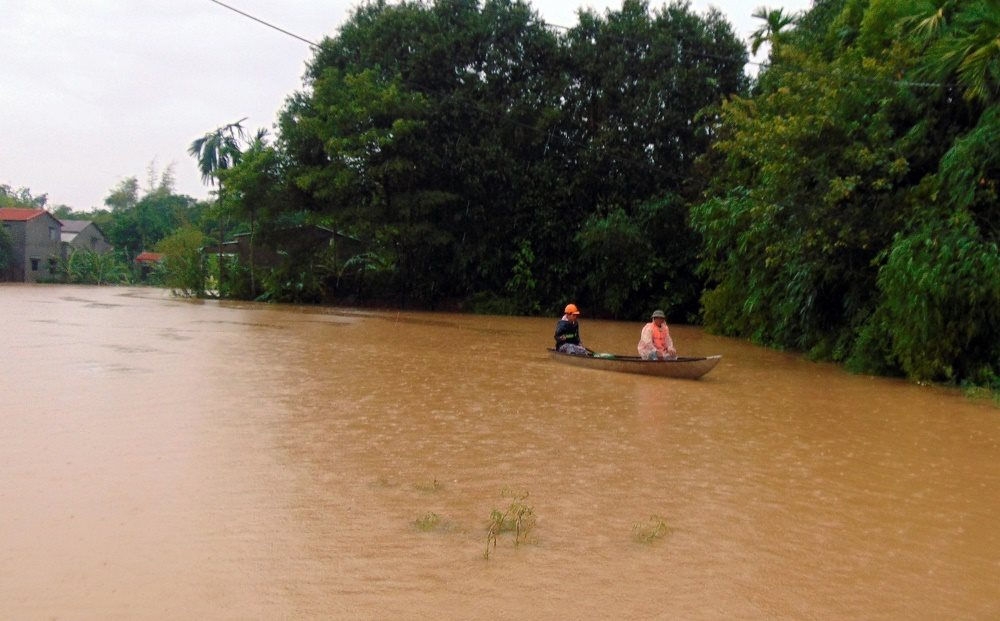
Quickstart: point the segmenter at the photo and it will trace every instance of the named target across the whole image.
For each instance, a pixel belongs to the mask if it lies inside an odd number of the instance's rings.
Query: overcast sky
[[[209,194],[187,149],[192,140],[217,127],[247,117],[247,128],[271,128],[287,96],[301,87],[301,76],[313,50],[305,43],[238,14],[210,0],[3,0],[0,16],[0,184],[29,188],[33,195],[48,194],[49,206],[65,204],[78,211],[101,207],[110,190],[127,177],[136,176],[144,188],[150,163],[159,171],[173,165],[177,192],[205,199]],[[315,43],[334,34],[358,3],[352,0],[223,0],[226,4]],[[759,5],[795,12],[811,7],[811,0],[691,0],[691,9],[702,14],[711,6],[720,9],[745,41],[760,23],[750,16]],[[621,0],[532,0],[531,5],[552,25],[575,26],[577,8],[588,7],[600,12],[621,7]],[[650,7],[661,7],[665,2],[650,0]]]

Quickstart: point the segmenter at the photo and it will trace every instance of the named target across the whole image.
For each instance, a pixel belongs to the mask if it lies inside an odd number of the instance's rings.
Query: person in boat
[[[658,309],[651,314],[651,321],[643,327],[637,348],[640,357],[646,360],[675,360],[677,356],[666,322],[665,312]]]
[[[566,305],[562,318],[557,322],[554,336],[555,342],[556,350],[560,352],[575,355],[587,355],[590,353],[581,343],[578,319],[580,312],[575,304],[571,303]]]

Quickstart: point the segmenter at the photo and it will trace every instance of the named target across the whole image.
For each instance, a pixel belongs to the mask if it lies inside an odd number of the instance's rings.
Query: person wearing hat
[[[637,349],[640,357],[646,360],[672,360],[678,358],[665,319],[665,313],[658,309],[651,314],[651,321],[643,327]]]
[[[590,353],[581,343],[578,319],[580,312],[575,304],[571,303],[566,305],[562,318],[557,322],[554,336],[556,350],[560,352],[576,355],[587,355]]]

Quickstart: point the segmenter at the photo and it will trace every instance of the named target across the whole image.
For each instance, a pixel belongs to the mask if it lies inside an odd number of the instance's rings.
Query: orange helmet
[[[564,314],[569,315],[579,315],[580,313],[576,305],[571,303],[566,306],[564,310]]]

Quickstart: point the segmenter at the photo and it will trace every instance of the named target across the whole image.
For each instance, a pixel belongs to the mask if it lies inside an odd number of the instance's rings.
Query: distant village
[[[12,244],[10,260],[0,280],[14,282],[44,282],[58,279],[60,261],[65,261],[72,252],[80,250],[104,254],[114,250],[105,234],[95,222],[86,220],[59,219],[43,208],[0,208],[0,220],[10,237]],[[145,275],[151,267],[163,259],[162,253],[142,252],[134,260],[140,276]]]

